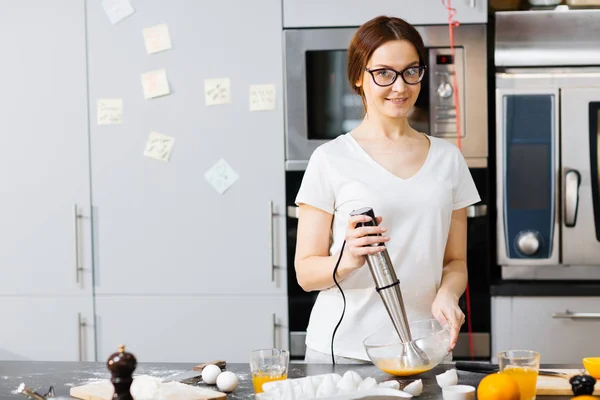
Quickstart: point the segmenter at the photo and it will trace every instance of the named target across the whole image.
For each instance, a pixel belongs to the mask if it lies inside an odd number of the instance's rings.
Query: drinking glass
[[[518,384],[520,391],[520,400],[534,400],[536,397],[536,386],[540,363],[540,353],[529,350],[511,350],[498,353],[498,361],[499,371],[505,374],[512,376]]]
[[[250,356],[250,369],[255,393],[259,393],[263,392],[262,385],[267,382],[287,379],[289,360],[289,351],[280,349],[260,349],[251,351]]]

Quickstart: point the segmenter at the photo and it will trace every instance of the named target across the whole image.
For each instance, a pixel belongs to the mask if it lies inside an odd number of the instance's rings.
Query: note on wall
[[[167,24],[162,24],[154,26],[143,29],[143,34],[146,50],[148,54],[151,54],[167,50],[171,48],[171,41]]]
[[[226,104],[231,103],[230,84],[230,78],[220,78],[218,79],[208,79],[204,81],[205,89],[205,100],[207,106],[213,105]]]
[[[116,24],[134,13],[135,11],[131,4],[129,0],[102,0],[102,5],[109,19],[112,24]]]
[[[165,69],[161,69],[142,74],[142,82],[144,95],[146,99],[148,99],[166,95],[168,95],[170,92]]]
[[[98,99],[97,104],[97,125],[121,124],[123,121],[122,115],[123,107],[123,99]]]
[[[151,132],[148,139],[144,152],[144,156],[155,159],[161,161],[168,162],[174,145],[175,139],[172,137],[156,132]]]
[[[238,180],[239,176],[236,172],[224,159],[220,159],[218,162],[205,172],[205,178],[213,187],[219,194],[223,194]]]
[[[264,84],[262,85],[250,85],[250,111],[256,111],[275,110],[275,84]]]

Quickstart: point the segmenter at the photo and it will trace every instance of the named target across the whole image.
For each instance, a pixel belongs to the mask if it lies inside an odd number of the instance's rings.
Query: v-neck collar
[[[417,178],[428,165],[432,155],[433,149],[435,144],[435,140],[431,137],[427,135],[423,134],[429,141],[429,147],[427,155],[424,162],[416,173],[407,178],[402,178],[396,175],[384,167],[366,152],[364,148],[360,144],[352,135],[350,132],[345,135],[349,138],[348,139],[367,160],[372,164],[383,171],[389,176],[396,180],[403,182],[408,182],[413,180]]]

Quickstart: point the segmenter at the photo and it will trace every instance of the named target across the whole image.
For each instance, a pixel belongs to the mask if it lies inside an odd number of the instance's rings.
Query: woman
[[[381,234],[399,279],[409,321],[434,317],[451,331],[451,350],[454,346],[465,317],[457,303],[467,284],[466,249],[466,207],[481,200],[462,154],[452,143],[418,132],[409,125],[407,117],[419,94],[426,61],[424,43],[415,28],[401,19],[380,16],[369,21],[358,29],[348,48],[348,75],[350,84],[362,97],[366,112],[363,120],[357,128],[317,148],[311,157],[296,199],[299,210],[299,219],[295,265],[298,283],[305,291],[320,291],[312,311],[307,332],[306,362],[332,362],[331,347],[332,334],[340,318],[343,305],[341,294],[334,282],[333,273],[342,245],[346,241],[336,277],[343,290],[347,303],[344,317],[336,333],[334,352],[338,363],[368,362],[362,341],[374,331],[391,328],[391,321],[375,288],[363,255],[381,251],[384,246],[368,246],[382,241],[381,237],[365,236],[374,233]],[[361,216],[349,217],[350,212],[362,207],[372,207],[377,216],[378,227],[356,227],[357,223],[366,221],[368,217]]]

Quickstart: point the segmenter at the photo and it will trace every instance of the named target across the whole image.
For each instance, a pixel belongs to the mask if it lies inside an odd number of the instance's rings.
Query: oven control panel
[[[460,118],[460,128],[461,138],[465,137],[464,98],[465,93],[464,58],[464,49],[456,46],[453,54],[450,48],[430,48],[428,70],[429,74],[430,126],[430,135],[438,137],[457,138],[457,109],[455,101],[456,95],[458,95]]]

